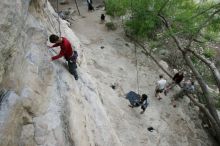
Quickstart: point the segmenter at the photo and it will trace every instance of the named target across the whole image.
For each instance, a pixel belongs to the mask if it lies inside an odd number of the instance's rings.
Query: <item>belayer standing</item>
[[[50,59],[53,61],[60,58],[64,56],[64,57],[68,63],[69,72],[74,76],[75,80],[78,80],[78,76],[77,71],[76,72],[77,66],[76,62],[78,55],[76,50],[75,52],[72,48],[71,43],[66,39],[68,38],[62,37],[58,37],[57,35],[51,34],[53,35],[50,35],[49,39],[51,43],[56,43],[53,45],[48,47],[51,48],[55,47],[60,46],[61,49],[59,54],[55,56],[54,56]]]
[[[163,99],[160,97],[160,92],[161,94],[164,90],[166,85],[166,81],[163,77],[163,75],[159,75],[160,80],[158,81],[157,82],[155,90],[155,98],[156,96],[158,100],[159,100]]]
[[[103,14],[102,13],[100,19],[101,17],[101,23],[104,23],[105,19],[105,15]]]
[[[94,11],[94,7],[92,5],[93,1],[92,3],[92,0],[87,0],[88,6],[88,11]]]

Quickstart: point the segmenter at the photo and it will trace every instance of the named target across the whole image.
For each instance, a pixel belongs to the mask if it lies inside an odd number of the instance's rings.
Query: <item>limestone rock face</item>
[[[49,2],[45,0],[2,0],[0,3],[1,12],[0,16],[1,20],[0,25],[0,79],[2,92],[1,90],[0,121],[0,146],[33,146],[37,145],[52,146],[68,146],[77,145],[81,146],[94,145],[103,145],[107,143],[110,145],[121,145],[115,133],[111,128],[106,114],[94,85],[90,81],[90,77],[84,73],[80,76],[84,78],[80,86],[78,87],[72,75],[67,71],[65,61],[63,60],[51,63],[49,61],[50,57],[56,53],[47,49],[47,40],[49,35],[53,33],[58,34],[58,26],[57,15],[54,11]],[[79,49],[80,45],[76,36],[63,20],[61,20],[61,34],[70,40],[76,50],[81,54],[83,50]],[[91,102],[96,109],[91,108],[85,109],[86,106],[90,107],[83,96],[90,98],[91,95],[95,100]],[[79,64],[84,64],[80,54],[79,59]],[[80,94],[84,91],[85,95]]]

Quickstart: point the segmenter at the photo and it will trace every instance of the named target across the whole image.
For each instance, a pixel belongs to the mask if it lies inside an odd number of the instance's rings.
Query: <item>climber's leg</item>
[[[69,72],[73,75],[76,80],[78,80],[78,74],[76,68],[77,70],[77,64],[74,62],[70,60],[69,59],[68,64]]]

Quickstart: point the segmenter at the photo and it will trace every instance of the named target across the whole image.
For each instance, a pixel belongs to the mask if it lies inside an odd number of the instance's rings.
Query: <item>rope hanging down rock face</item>
[[[135,42],[134,41],[135,52],[136,66],[136,74],[137,78],[136,76],[137,89],[137,93],[140,94],[139,80],[139,76],[138,63],[137,51],[137,47]],[[131,0],[130,6],[132,10],[132,14],[131,18],[132,20],[134,16],[133,11],[133,0]]]
[[[136,68],[137,82],[137,87],[138,93],[137,91],[138,95],[140,93],[139,80],[139,76],[138,63],[137,50],[136,43],[134,43],[135,47],[135,52],[136,64]]]
[[[59,37],[61,37],[61,28],[60,24],[59,11],[59,0],[57,0],[57,11],[58,23],[59,33]]]

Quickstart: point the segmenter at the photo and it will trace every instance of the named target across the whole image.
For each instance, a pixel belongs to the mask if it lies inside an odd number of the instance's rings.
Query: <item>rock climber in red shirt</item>
[[[68,63],[69,70],[71,74],[75,77],[76,80],[78,80],[78,75],[76,70],[77,66],[76,61],[78,55],[76,50],[75,52],[74,50],[73,50],[70,42],[64,37],[58,37],[58,36],[53,34],[51,35],[50,35],[49,39],[51,43],[56,43],[53,45],[48,47],[51,48],[60,46],[61,49],[59,54],[55,56],[54,56],[50,59],[53,61],[62,57],[64,57]]]

